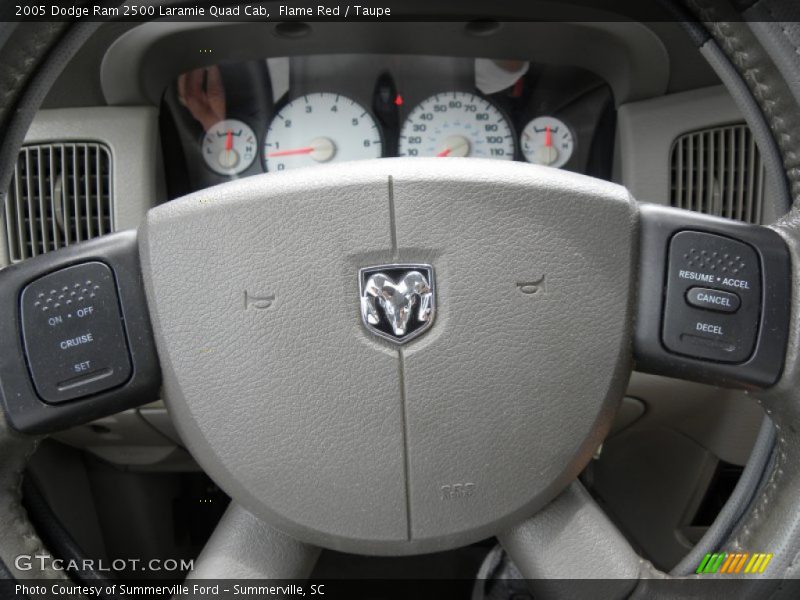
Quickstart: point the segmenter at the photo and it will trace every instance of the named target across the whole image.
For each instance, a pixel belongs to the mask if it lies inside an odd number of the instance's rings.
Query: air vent
[[[112,213],[111,154],[106,146],[94,143],[61,143],[24,146],[21,150],[5,205],[5,217],[10,261],[16,262],[111,232],[113,227]]]
[[[751,223],[761,223],[764,192],[765,169],[759,152],[749,128],[744,123],[696,131],[683,135],[674,142],[671,155],[671,204],[676,207]]]

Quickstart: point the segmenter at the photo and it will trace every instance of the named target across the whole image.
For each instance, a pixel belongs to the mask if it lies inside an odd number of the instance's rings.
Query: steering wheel
[[[576,479],[604,439],[633,368],[754,390],[776,429],[776,446],[758,493],[724,542],[726,551],[774,553],[766,586],[800,575],[800,421],[798,300],[794,292],[800,244],[800,213],[797,208],[768,228],[639,203],[618,185],[567,172],[503,161],[384,159],[248,178],[203,190],[152,209],[138,231],[118,233],[23,262],[0,272],[2,425],[0,434],[0,557],[9,573],[21,579],[65,577],[50,567],[20,572],[13,557],[45,551],[20,506],[20,477],[40,435],[150,400],[162,385],[165,402],[188,450],[233,500],[189,577],[297,578],[308,575],[321,547],[366,554],[407,555],[453,548],[495,535],[538,593],[566,594],[572,579],[605,579],[604,596],[648,595],[667,578],[636,553]],[[798,24],[717,22],[704,12],[712,36],[757,99],[775,138],[792,192],[800,190],[798,115],[800,62],[795,55]],[[38,31],[30,50],[41,62],[21,56],[0,66],[0,81],[19,73],[3,98],[3,190],[26,127],[53,76],[90,33],[90,26],[24,25]],[[79,324],[56,320],[59,290],[77,285],[96,299]],[[77,346],[92,347],[92,370],[77,373],[66,353]],[[705,301],[737,309],[707,311]]]

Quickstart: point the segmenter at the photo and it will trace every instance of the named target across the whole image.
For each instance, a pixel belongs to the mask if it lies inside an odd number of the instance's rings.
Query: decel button
[[[737,311],[740,305],[740,299],[736,294],[713,289],[697,287],[693,287],[688,290],[686,297],[688,303],[693,306],[719,312],[728,313],[733,313]]]
[[[99,262],[89,262],[62,269],[34,281],[23,290],[20,300],[23,339],[32,381],[40,399],[50,403],[60,403],[98,393],[124,383],[131,375],[131,362],[113,273],[106,264]]]

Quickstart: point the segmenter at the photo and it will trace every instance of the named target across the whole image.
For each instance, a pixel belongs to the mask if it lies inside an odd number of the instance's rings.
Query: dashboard
[[[309,23],[305,38],[282,34],[284,23],[108,23],[100,26],[91,43],[68,64],[25,137],[30,147],[79,141],[105,144],[114,158],[111,213],[114,229],[136,228],[152,205],[233,179],[306,166],[312,178],[314,165],[365,158],[445,153],[441,160],[488,154],[491,159],[543,164],[625,184],[635,198],[665,205],[672,203],[674,174],[671,151],[681,135],[743,122],[738,105],[677,22],[666,20],[645,25],[614,18],[582,23],[507,21],[492,34],[474,33],[473,23],[443,22]],[[698,534],[695,522],[685,523],[688,503],[696,500],[694,483],[687,489],[685,472],[709,463],[695,441],[729,463],[744,464],[762,414],[743,394],[635,373],[621,414],[628,424],[645,414],[645,428],[671,427],[670,435],[643,429],[636,452],[609,444],[603,455],[631,458],[605,471],[606,489],[618,490],[621,507],[631,502],[630,478],[663,491],[659,498],[686,495],[672,503],[676,514],[662,516],[663,502],[641,503],[640,520],[629,525],[638,541],[650,538],[653,522],[663,525],[662,545],[671,553],[685,552],[682,540]],[[59,439],[132,470],[196,470],[161,402],[59,434]],[[651,457],[673,452],[693,458],[654,474]],[[708,424],[723,421],[743,433],[729,440]],[[671,441],[677,446],[646,445],[654,439]],[[0,267],[11,260],[2,243]]]
[[[396,156],[453,158],[468,157],[520,161],[579,172],[606,179],[611,179],[616,115],[611,87],[597,75],[578,67],[545,65],[523,60],[397,55],[313,55],[220,63],[180,73],[167,89],[162,100],[161,135],[165,150],[168,196],[174,197],[235,178],[331,163]]]

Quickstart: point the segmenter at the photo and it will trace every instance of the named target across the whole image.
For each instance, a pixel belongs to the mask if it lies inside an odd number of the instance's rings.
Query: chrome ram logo
[[[432,325],[435,313],[434,276],[432,267],[428,265],[412,264],[391,264],[361,269],[359,275],[362,322],[372,333],[396,343],[402,344],[420,335]]]

